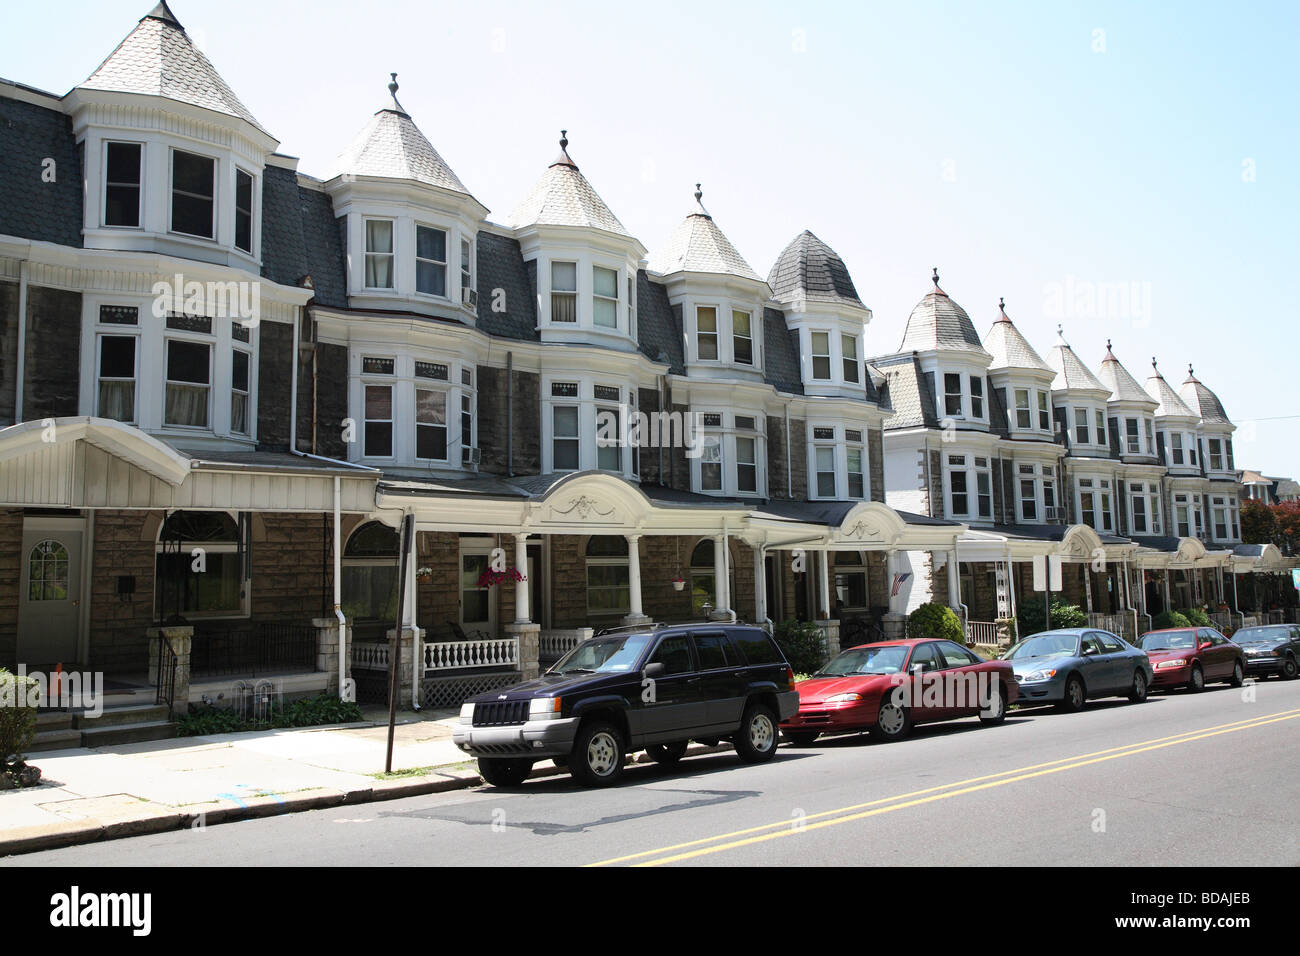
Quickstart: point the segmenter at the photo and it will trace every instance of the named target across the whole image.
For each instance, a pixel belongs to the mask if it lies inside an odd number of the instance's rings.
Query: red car
[[[1208,682],[1225,681],[1236,687],[1242,686],[1245,674],[1245,656],[1242,648],[1211,627],[1192,627],[1157,630],[1143,634],[1137,645],[1148,654],[1153,670],[1152,689],[1184,687],[1193,692],[1200,692]]]
[[[782,732],[798,746],[810,745],[821,734],[867,730],[879,740],[903,739],[915,725],[978,715],[985,724],[1002,723],[1009,705],[1016,701],[1019,691],[1010,663],[998,660],[986,661],[953,641],[925,639],[875,643],[854,647],[840,653],[815,675],[796,685],[800,695],[799,711],[780,725]]]

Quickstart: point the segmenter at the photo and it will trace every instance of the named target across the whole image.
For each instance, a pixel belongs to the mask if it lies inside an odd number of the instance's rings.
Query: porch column
[[[1091,614],[1094,610],[1093,601],[1092,584],[1091,567],[1086,564],[1081,566],[1084,580],[1085,601],[1087,613]]]
[[[961,608],[962,604],[960,590],[959,568],[956,549],[945,552],[946,560],[947,585],[949,594],[949,604],[962,620],[963,628],[966,624]]]
[[[530,582],[525,576],[525,580],[515,582],[515,623],[526,623],[530,621]],[[528,567],[527,556],[527,540],[529,536],[527,533],[519,533],[514,536],[515,540],[515,567],[526,575]]]
[[[882,629],[887,639],[894,639],[903,637],[906,633],[906,616],[897,610],[898,600],[894,590],[894,583],[897,572],[897,551],[892,547],[885,552],[886,560],[886,583],[887,611],[882,622]]]
[[[648,622],[649,618],[643,613],[641,586],[641,577],[639,559],[639,547],[640,533],[624,535],[628,544],[629,564],[629,613],[622,619],[624,624],[639,624]]]
[[[729,604],[730,600],[726,559],[727,535],[723,533],[714,536],[714,574],[715,606],[710,615],[711,619],[717,621],[730,620]]]
[[[767,611],[765,564],[764,548],[760,545],[753,549],[754,563],[754,578],[755,624],[762,626],[768,616]]]
[[[829,566],[827,549],[818,550],[819,590],[820,609],[825,619],[830,619],[832,615],[832,607],[830,601],[830,588],[828,570]]]
[[[1164,610],[1167,614],[1171,609],[1170,586],[1170,569],[1166,566],[1164,570]]]

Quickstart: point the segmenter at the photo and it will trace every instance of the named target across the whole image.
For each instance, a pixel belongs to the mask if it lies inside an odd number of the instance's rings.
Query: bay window
[[[1161,509],[1158,483],[1134,482],[1128,484],[1130,509],[1130,527],[1133,534],[1161,535]]]
[[[1126,449],[1128,454],[1139,454],[1141,450],[1139,426],[1139,421],[1135,418],[1129,418],[1125,420],[1126,434]]]
[[[1095,411],[1095,431],[1097,444],[1104,446],[1108,444],[1106,428],[1106,418],[1104,412],[1099,409]]]
[[[141,221],[142,146],[138,143],[109,142],[105,144],[105,171],[104,222],[105,226],[140,227]]]
[[[415,457],[422,460],[443,461],[447,460],[447,393],[441,390],[416,388],[416,450]]]
[[[815,464],[816,496],[824,498],[834,498],[836,494],[835,449],[833,445],[818,445],[815,449]]]
[[[551,322],[556,323],[577,323],[577,262],[556,261],[551,263]]]
[[[593,321],[596,326],[608,328],[617,328],[618,300],[618,273],[614,270],[597,266],[593,267]]]
[[[211,348],[210,344],[169,338],[166,342],[166,375],[164,423],[168,425],[203,428],[209,427],[209,399],[211,387]]]
[[[393,233],[394,225],[391,220],[370,219],[365,221],[365,287],[373,289],[390,289],[394,287],[394,250]]]
[[[860,376],[859,371],[860,367],[857,352],[857,336],[842,334],[841,339],[842,356],[844,380],[849,383],[858,384]]]
[[[552,405],[552,471],[579,471],[580,454],[579,421],[579,407],[575,404]],[[576,383],[552,383],[552,396],[577,397],[578,391]]]
[[[447,233],[443,230],[416,225],[416,291],[423,294],[445,297],[447,293]]]
[[[1223,469],[1223,457],[1220,439],[1214,438],[1207,441],[1209,452],[1209,469],[1218,471]]]
[[[1036,466],[1030,465],[1020,465],[1018,470],[1021,477],[1019,482],[1020,494],[1020,517],[1022,521],[1036,521],[1038,517],[1038,504],[1037,483],[1035,479],[1036,471]]]
[[[127,423],[135,423],[136,359],[137,336],[101,335],[98,340],[99,354],[97,405],[96,414],[100,417],[108,418]]]
[[[1027,430],[1032,427],[1032,418],[1030,404],[1030,392],[1026,389],[1015,389],[1015,400],[1016,428]]]
[[[971,413],[973,418],[981,419],[984,418],[984,379],[979,376],[972,376],[970,379],[971,401]]]
[[[860,430],[846,430],[846,468],[848,480],[848,497],[858,499],[864,498],[865,482],[863,464],[862,434]]]
[[[962,375],[954,373],[945,373],[944,380],[945,415],[949,417],[963,417],[963,400]]]
[[[1081,522],[1100,532],[1111,532],[1113,525],[1111,502],[1110,479],[1079,478],[1078,483],[1078,508]]]
[[[232,433],[243,435],[249,434],[250,352],[236,347],[232,352],[231,391],[231,408],[230,429]]]
[[[619,407],[615,406],[597,406],[596,422],[597,426],[597,469],[618,472],[622,472],[622,455]],[[614,396],[617,399],[618,389],[613,388]],[[598,392],[603,386],[596,386]]]
[[[814,380],[831,380],[830,334],[826,332],[813,331],[810,336],[812,361],[812,375]]]
[[[366,385],[364,389],[364,455],[368,457],[391,457],[393,453],[393,418],[392,385]]]
[[[1084,408],[1074,408],[1075,416],[1075,438],[1076,444],[1085,445],[1091,444],[1091,436],[1090,431],[1088,409]]]
[[[717,308],[709,306],[699,306],[696,311],[697,337],[697,359],[704,361],[715,361],[719,358],[718,347]]]
[[[1174,432],[1169,434],[1170,446],[1170,456],[1171,464],[1176,465],[1180,465],[1184,464],[1184,457],[1183,434],[1179,432]]]
[[[991,479],[988,458],[982,456],[948,455],[947,479],[949,495],[948,512],[950,516],[990,519],[992,515]],[[973,492],[975,508],[971,508],[971,496]]]
[[[1052,430],[1050,406],[1049,405],[1049,395],[1045,392],[1040,391],[1037,393],[1038,415],[1038,426],[1040,430],[1049,432]]]
[[[753,365],[753,341],[751,323],[751,313],[739,310],[732,310],[733,357],[736,364]]]
[[[216,159],[179,150],[172,150],[171,231],[200,238],[215,239],[215,217]]]
[[[722,436],[718,430],[704,433],[700,459],[700,486],[702,491],[721,491],[723,487],[723,457]],[[719,429],[721,425],[721,414],[705,414],[702,421],[706,429]]]
[[[953,516],[964,516],[969,514],[968,477],[965,469],[966,461],[966,456],[949,456],[950,509]]]
[[[253,227],[253,176],[237,168],[235,175],[235,247],[251,255],[253,247],[252,237]]]
[[[754,493],[758,492],[756,449],[757,444],[755,438],[747,436],[736,436],[737,486],[738,491],[744,493]]]

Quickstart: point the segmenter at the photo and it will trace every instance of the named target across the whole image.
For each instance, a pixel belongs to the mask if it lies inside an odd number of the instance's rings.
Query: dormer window
[[[811,335],[812,375],[815,380],[829,380],[831,376],[830,339],[828,332],[819,332],[813,331]]]
[[[573,262],[551,262],[551,321],[555,323],[577,323],[577,264]]]
[[[209,239],[215,238],[215,222],[216,162],[213,158],[179,150],[172,150],[172,183],[171,232]]]
[[[850,335],[841,335],[842,349],[842,358],[844,379],[846,383],[858,384],[860,379],[859,372],[859,364],[857,352],[857,337]]]
[[[1015,389],[1016,423],[1017,428],[1027,430],[1032,427],[1032,419],[1030,401],[1030,391],[1026,389]]]
[[[253,176],[237,168],[235,176],[236,180],[235,199],[235,248],[251,254],[253,249]]]
[[[462,303],[466,300],[465,293],[473,288],[472,273],[472,243],[466,239],[461,239],[461,275]]]
[[[393,224],[392,220],[367,219],[365,223],[365,287],[372,289],[392,289],[394,285],[394,257]]]
[[[419,293],[443,297],[447,296],[447,233],[443,230],[416,225],[416,288]]]
[[[138,143],[107,142],[105,149],[105,170],[104,225],[138,228],[141,224],[142,146]]]
[[[751,327],[751,314],[745,311],[732,310],[733,360],[738,364],[753,365],[753,343]]]
[[[1091,444],[1091,437],[1089,421],[1088,409],[1084,408],[1075,408],[1075,438],[1076,444],[1085,445]]]
[[[970,380],[971,398],[971,413],[973,418],[981,419],[984,417],[983,390],[984,381],[982,377],[972,376]]]
[[[718,354],[717,309],[710,306],[701,306],[696,309],[697,327],[697,356],[700,361],[717,361]]]
[[[618,296],[618,273],[614,270],[594,265],[593,270],[593,321],[596,326],[608,328],[617,328]]]

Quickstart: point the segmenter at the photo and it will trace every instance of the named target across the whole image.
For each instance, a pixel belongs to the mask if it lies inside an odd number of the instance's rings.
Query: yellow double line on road
[[[1043,776],[1217,736],[1257,728],[1300,717],[1300,708],[1205,728],[960,781],[809,815],[796,822],[789,819],[587,864],[592,867],[631,863],[638,866],[658,866],[803,833]]]

